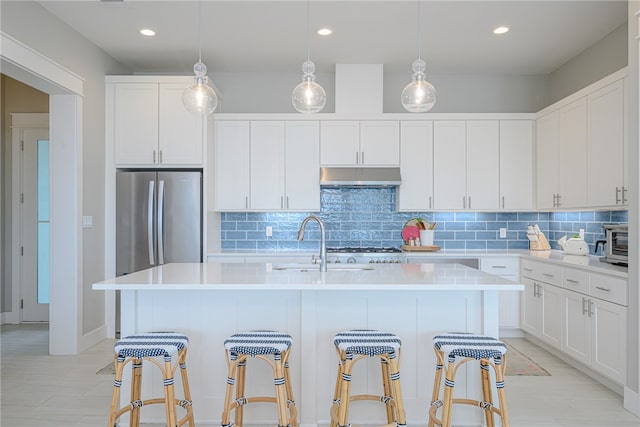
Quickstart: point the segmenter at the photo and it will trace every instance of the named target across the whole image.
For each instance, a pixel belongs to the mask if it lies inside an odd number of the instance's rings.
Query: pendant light
[[[421,57],[421,23],[420,0],[418,0],[418,59],[414,61],[412,65],[413,73],[412,77],[413,81],[404,88],[401,95],[401,102],[405,109],[410,112],[424,112],[428,111],[435,105],[436,99],[436,91],[434,86],[426,80],[426,63]]]
[[[307,59],[302,65],[302,70],[303,74],[301,83],[296,86],[292,94],[292,104],[297,111],[308,114],[320,112],[324,107],[326,103],[326,94],[322,86],[315,82],[315,65],[310,59],[310,52],[309,29],[310,23],[309,0],[307,0]]]
[[[198,3],[198,52],[199,54],[198,61],[193,68],[195,76],[194,79],[195,83],[186,89],[183,93],[182,99],[185,107],[188,111],[205,115],[211,114],[216,108],[218,103],[218,99],[213,89],[208,84],[207,69],[206,65],[202,63],[201,46],[201,0]]]

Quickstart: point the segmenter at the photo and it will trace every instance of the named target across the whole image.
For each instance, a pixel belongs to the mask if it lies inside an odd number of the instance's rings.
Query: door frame
[[[0,41],[2,48],[0,55],[0,65],[4,74],[50,95],[49,102],[49,130],[51,145],[50,157],[51,191],[50,213],[51,217],[50,263],[51,281],[49,325],[49,354],[54,355],[74,355],[100,341],[99,334],[83,334],[82,321],[82,237],[81,230],[82,194],[83,98],[84,79],[56,62],[5,33],[0,30]],[[19,306],[12,306],[12,312],[16,311]]]
[[[22,223],[22,219],[20,214],[21,208],[21,204],[17,197],[21,194],[22,180],[20,162],[21,152],[22,131],[28,129],[49,129],[49,113],[11,113],[12,143],[12,224],[11,249],[13,254],[19,254],[21,245],[20,238]],[[11,315],[12,323],[22,323],[22,311],[20,301],[22,297],[21,263],[22,259],[21,255],[12,256],[12,308]]]

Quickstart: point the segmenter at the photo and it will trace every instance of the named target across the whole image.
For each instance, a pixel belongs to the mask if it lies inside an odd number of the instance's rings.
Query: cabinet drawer
[[[535,280],[555,285],[560,287],[562,282],[561,277],[561,267],[559,266],[545,263],[531,262],[533,261],[523,259],[521,262],[521,273],[523,277],[528,277]]]
[[[507,275],[510,276],[518,276],[518,268],[520,263],[518,257],[483,257],[481,260],[481,270],[488,273],[503,276]]]
[[[567,289],[587,295],[589,294],[589,274],[587,271],[579,270],[571,268],[562,268],[562,287]]]
[[[627,281],[623,279],[596,273],[591,273],[589,290],[591,296],[620,305],[626,306],[628,305],[627,298]]]

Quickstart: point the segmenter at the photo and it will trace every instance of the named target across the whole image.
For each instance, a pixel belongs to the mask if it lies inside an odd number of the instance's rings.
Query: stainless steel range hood
[[[322,167],[320,170],[320,182],[321,186],[397,186],[401,184],[400,167],[371,167]]]

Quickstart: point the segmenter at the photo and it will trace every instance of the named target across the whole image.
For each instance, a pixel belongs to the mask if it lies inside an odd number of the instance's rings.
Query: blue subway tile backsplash
[[[581,228],[585,230],[585,238],[592,254],[597,240],[604,239],[602,223],[628,223],[628,211],[530,212],[396,212],[396,188],[321,188],[321,217],[325,223],[327,247],[358,246],[399,247],[403,244],[401,231],[405,223],[412,218],[420,217],[430,222],[437,222],[434,243],[445,249],[527,249],[529,244],[526,234],[527,224],[537,224],[546,235],[553,249],[558,249],[557,240],[566,234],[578,233]],[[302,221],[309,213],[288,212],[244,213],[221,213],[221,249],[312,250],[318,249],[320,234],[317,225],[312,222],[307,226],[304,241],[297,241],[297,231]],[[499,238],[499,228],[507,228],[507,238]],[[267,237],[265,231],[267,226],[272,226],[272,237]]]

